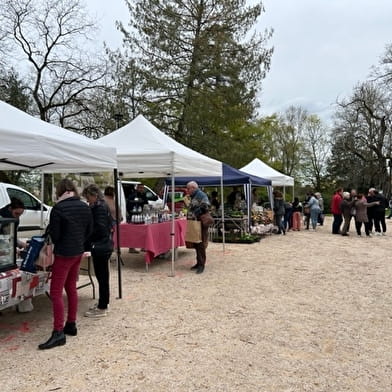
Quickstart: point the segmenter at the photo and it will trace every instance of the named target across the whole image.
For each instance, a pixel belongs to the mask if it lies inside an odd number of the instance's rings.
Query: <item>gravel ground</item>
[[[1,355],[0,392],[98,391],[135,392],[194,391],[273,392],[392,392],[392,290],[391,235],[369,238],[359,237],[351,231],[349,238],[330,234],[332,222],[327,218],[326,225],[314,231],[288,232],[286,236],[269,235],[256,244],[226,244],[224,252],[221,244],[209,243],[207,268],[201,276],[189,270],[195,259],[193,250],[180,248],[175,266],[175,277],[170,276],[171,261],[156,259],[146,273],[142,254],[123,253],[123,299],[118,299],[117,263],[111,263],[111,285],[112,297],[109,316],[96,320],[83,317],[83,312],[93,303],[91,287],[80,289],[78,337],[67,337],[67,345],[44,351],[37,350],[37,346],[49,337],[52,325],[50,300],[44,295],[34,299],[34,310],[29,313],[18,313],[13,309],[6,309],[0,315],[0,351]]]

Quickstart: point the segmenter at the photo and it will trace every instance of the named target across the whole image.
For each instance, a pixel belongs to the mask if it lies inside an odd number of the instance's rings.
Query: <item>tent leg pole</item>
[[[118,279],[118,299],[122,299],[122,270],[121,272],[123,262],[121,258],[120,237],[120,227],[119,229],[120,224],[119,219],[120,221],[119,206],[119,197],[118,180],[118,176],[117,169],[114,169],[114,177],[115,201],[116,223],[116,235],[117,253],[117,257]]]
[[[175,192],[175,188],[174,167],[174,156],[172,159],[172,182],[171,186],[172,186],[171,192],[172,192],[171,198],[172,206],[171,210],[172,210],[171,232],[170,234],[171,236],[171,270],[169,276],[171,277],[175,277],[175,268],[174,264],[175,260],[175,202],[174,198]]]

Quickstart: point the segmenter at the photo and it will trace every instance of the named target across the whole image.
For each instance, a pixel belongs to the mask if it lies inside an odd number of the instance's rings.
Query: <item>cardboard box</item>
[[[45,292],[49,292],[50,287],[49,278],[50,273],[48,272],[39,272],[38,274],[37,272],[38,278],[38,282],[36,286],[34,288],[34,293],[33,291],[34,296],[36,296],[44,294]]]
[[[39,279],[37,275],[23,271],[21,271],[20,279],[17,283],[15,296],[23,299],[24,298],[32,297],[34,294],[34,288],[38,285],[39,281]]]

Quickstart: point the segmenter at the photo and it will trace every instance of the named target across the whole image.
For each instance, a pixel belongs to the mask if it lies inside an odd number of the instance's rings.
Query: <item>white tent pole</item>
[[[221,191],[221,211],[222,217],[221,215],[222,223],[222,240],[223,254],[225,251],[225,223],[224,212],[225,214],[224,205],[223,184],[223,172],[221,175],[221,185],[220,183]]]
[[[171,272],[169,276],[174,277],[175,277],[174,263],[175,261],[175,196],[175,184],[174,163],[174,152],[172,152],[172,175],[171,188],[172,186],[171,193],[172,213],[172,217],[171,234],[170,232],[171,238]]]
[[[120,201],[119,194],[122,192],[119,192],[119,186],[122,186],[120,181],[118,177],[117,169],[114,169],[114,177],[115,203],[116,225],[116,233],[117,253],[117,257],[118,279],[118,298],[121,299],[122,297],[122,277],[121,270],[122,262],[121,258],[120,235],[120,222],[119,205]]]
[[[251,201],[252,195],[252,183],[250,179],[249,184],[247,184],[248,189],[247,194],[247,233],[250,234],[251,229],[251,210],[252,204],[251,206],[252,199]]]
[[[44,194],[44,174],[45,173],[41,172],[41,191],[40,189],[41,196],[41,200],[40,207],[41,211],[40,222],[40,231],[42,232],[44,226],[43,217],[43,212]]]

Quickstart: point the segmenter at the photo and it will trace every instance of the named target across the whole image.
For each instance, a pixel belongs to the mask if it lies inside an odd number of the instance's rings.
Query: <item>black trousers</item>
[[[375,231],[381,233],[381,228],[383,233],[387,232],[386,231],[386,226],[385,215],[385,211],[376,211],[374,214],[374,223]]]
[[[339,234],[340,230],[340,227],[342,223],[343,219],[341,214],[333,214],[332,232],[334,234]]]
[[[112,252],[111,251],[99,253],[92,250],[92,256],[95,273],[98,282],[99,290],[99,294],[98,309],[107,309],[109,302],[110,291],[109,284],[109,260],[111,256]]]
[[[197,263],[198,265],[202,265],[204,266],[206,262],[206,249],[208,245],[208,227],[203,227],[202,225],[202,242],[193,244],[196,251],[196,257]]]
[[[361,235],[361,231],[362,223],[364,224],[365,230],[366,235],[369,236],[370,233],[369,228],[369,222],[361,222],[355,221],[356,230],[358,235]]]

